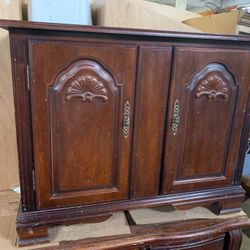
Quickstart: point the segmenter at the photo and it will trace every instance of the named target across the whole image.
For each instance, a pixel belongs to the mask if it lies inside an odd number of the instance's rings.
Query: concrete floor
[[[250,5],[250,0],[187,0],[187,10],[195,12],[200,12],[205,11],[208,9],[205,5],[205,3],[210,2],[222,7],[232,6],[237,5],[246,5],[246,4]],[[171,6],[175,6],[175,0],[147,0],[149,1],[161,3],[166,4]]]

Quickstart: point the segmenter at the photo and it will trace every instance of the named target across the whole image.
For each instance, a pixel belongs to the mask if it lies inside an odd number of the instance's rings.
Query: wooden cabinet
[[[19,156],[20,178],[22,195],[21,208],[17,222],[17,229],[21,244],[28,244],[31,237],[41,242],[47,239],[47,227],[51,225],[103,220],[117,210],[126,210],[131,208],[169,204],[181,209],[202,205],[216,205],[222,213],[239,211],[241,202],[244,198],[244,192],[240,185],[245,146],[247,142],[248,126],[250,111],[249,95],[250,81],[250,53],[249,38],[145,31],[43,24],[28,22],[0,21],[0,25],[10,30],[10,36]]]

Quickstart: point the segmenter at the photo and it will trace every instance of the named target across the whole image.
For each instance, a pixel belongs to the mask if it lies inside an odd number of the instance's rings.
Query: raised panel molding
[[[212,106],[210,108],[210,102],[227,102],[229,110],[228,119],[228,134],[225,140],[225,150],[223,154],[223,164],[219,167],[221,167],[220,171],[204,175],[204,176],[201,175],[185,178],[180,177],[180,181],[186,180],[186,182],[193,181],[202,181],[203,178],[208,178],[221,180],[225,180],[226,156],[229,149],[230,145],[229,135],[232,128],[231,123],[234,116],[235,105],[237,100],[236,98],[237,94],[237,82],[233,72],[226,66],[220,63],[210,63],[194,75],[189,83],[186,87],[187,91],[189,92],[188,97],[187,106],[188,104],[188,117],[191,117],[190,111],[194,108],[190,108],[193,107],[201,104],[197,104],[198,99],[203,98],[202,102],[207,102],[206,110],[207,114]],[[195,133],[199,133],[196,130]]]
[[[79,116],[79,122],[77,121],[71,120],[71,125],[78,129],[78,126],[87,126],[88,122],[92,124],[91,120],[86,120],[92,118],[84,118],[84,125],[80,125],[81,116],[81,112],[91,113],[91,107],[95,110],[96,106],[81,106],[87,103],[100,102],[106,102],[108,103],[97,109],[105,109],[108,105],[115,108],[112,113],[114,128],[119,121],[119,112],[118,107],[114,105],[120,102],[119,98],[122,87],[118,82],[115,76],[107,71],[101,64],[93,60],[79,60],[69,64],[64,70],[60,72],[56,78],[54,85],[51,86],[49,96],[51,137],[50,147],[52,152],[51,169],[51,175],[53,176],[51,184],[51,193],[54,195],[64,195],[67,193],[76,194],[79,192],[88,194],[97,190],[106,190],[106,192],[117,192],[116,182],[118,182],[115,167],[118,163],[115,157],[112,161],[112,165],[111,169],[113,177],[111,178],[110,182],[91,186],[82,185],[81,189],[71,188],[71,189],[62,187],[58,184],[62,182],[60,179],[60,171],[61,164],[57,156],[60,154],[59,145],[62,139],[59,132],[64,123],[59,118],[68,114],[72,112],[67,113],[67,107],[78,110],[76,115]],[[113,146],[113,150],[112,154],[116,154],[116,150],[118,143],[116,140],[116,146]],[[72,101],[72,107],[67,104]],[[78,100],[79,103],[73,103]]]
[[[112,91],[116,91],[118,89],[115,85],[117,82],[114,76],[112,75],[98,63],[92,60],[78,60],[69,66],[57,76],[53,89],[54,91],[59,92],[61,91],[66,83],[69,85],[66,90],[65,95],[65,101],[71,101],[72,99],[79,98],[84,102],[91,102],[95,99],[100,99],[104,101],[108,101],[108,92],[105,83],[109,85],[109,87]]]
[[[234,73],[225,66],[219,63],[210,63],[194,74],[189,82],[185,86],[186,96],[182,98],[182,104],[185,108],[186,117],[181,117],[184,122],[186,119],[185,136],[186,137],[191,134],[195,134],[195,137],[191,136],[189,140],[186,140],[181,147],[180,151],[181,153],[180,160],[178,164],[178,171],[176,171],[176,175],[173,184],[176,185],[181,185],[191,183],[202,183],[204,179],[212,181],[218,180],[219,181],[227,181],[225,175],[227,160],[227,153],[230,147],[230,135],[232,128],[232,123],[235,111],[235,107],[237,100],[237,81]],[[195,130],[191,124],[195,118],[199,119],[206,114],[209,117],[216,115],[214,106],[217,105],[218,110],[223,104],[220,102],[227,102],[228,112],[225,118],[225,123],[228,133],[224,137],[223,145],[225,150],[221,154],[220,159],[216,158],[217,164],[217,169],[205,174],[196,173],[188,174],[190,170],[187,171],[187,165],[193,160],[192,164],[197,164],[196,161],[195,154],[198,154],[197,151],[193,152],[193,159],[188,152],[196,145],[196,138],[201,138],[203,131],[206,126],[212,126],[213,120],[204,124],[203,122],[202,128],[196,125]],[[203,109],[197,111],[197,107],[201,107],[202,103],[205,105]],[[195,120],[196,124],[199,122]],[[218,102],[217,104],[213,102]]]

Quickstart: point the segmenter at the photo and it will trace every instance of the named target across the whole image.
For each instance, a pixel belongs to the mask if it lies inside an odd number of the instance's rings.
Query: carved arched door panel
[[[241,131],[237,129],[237,125],[243,122],[244,115],[239,115],[238,111],[242,101],[246,101],[248,89],[246,82],[239,82],[244,78],[244,74],[241,70],[240,62],[236,63],[231,57],[242,56],[244,59],[244,51],[238,51],[207,48],[177,48],[172,80],[169,107],[170,111],[168,115],[164,166],[163,193],[218,187],[226,185],[231,185],[233,181],[233,172],[237,162],[237,148],[240,142]]]
[[[39,208],[58,207],[68,205],[77,205],[124,199],[128,198],[129,155],[131,144],[131,134],[132,128],[134,88],[135,80],[136,49],[134,47],[101,45],[66,42],[45,42],[31,41],[30,46],[33,60],[31,64],[32,79],[36,81],[32,85],[31,93],[32,99],[33,130],[36,138],[34,142],[35,168],[37,183],[37,200]]]

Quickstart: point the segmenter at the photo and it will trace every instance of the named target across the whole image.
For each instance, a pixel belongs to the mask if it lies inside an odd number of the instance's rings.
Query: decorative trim
[[[127,210],[135,208],[150,207],[164,205],[173,205],[176,207],[187,205],[197,206],[229,200],[244,199],[245,193],[241,186],[230,186],[232,187],[227,187],[188,192],[178,193],[174,193],[151,198],[135,200],[124,200],[81,206],[66,207],[53,209],[41,210],[23,213],[19,212],[17,220],[17,227],[22,228],[37,227],[41,225],[57,225],[67,221],[71,221],[75,222],[76,220],[97,214],[118,211]],[[234,205],[239,207],[239,202]]]
[[[226,83],[219,75],[215,74],[209,76],[203,80],[202,80],[197,89],[196,94],[195,93],[196,98],[200,98],[202,96],[207,96],[208,99],[210,99],[214,100],[220,97],[221,97],[225,100],[229,99],[228,98],[229,91]]]
[[[237,82],[233,79],[234,74],[230,71],[223,65],[219,63],[212,63],[207,65],[201,70],[193,76],[191,80],[185,87],[191,92],[194,90],[196,90],[195,98],[199,98],[204,95],[209,99],[215,100],[216,98],[221,97],[225,100],[229,100],[230,94],[229,89],[235,90],[238,86]]]
[[[65,97],[66,101],[71,101],[72,99],[79,98],[84,102],[91,102],[95,99],[102,99],[103,101],[107,101],[108,99],[107,94],[107,90],[104,86],[104,84],[95,77],[88,74],[81,76],[75,80],[71,82],[70,86],[67,88]]]
[[[116,86],[119,86],[118,82],[114,75],[113,75],[106,70],[102,65],[92,60],[78,60],[70,65],[58,75],[53,86],[53,90],[57,92],[60,92],[63,88],[66,83],[67,83],[71,80],[72,81],[77,74],[78,76],[80,71],[81,72],[85,72],[85,74],[79,74],[82,75],[91,75],[86,72],[92,72],[96,75],[97,75],[99,80],[100,79],[103,81],[97,80],[103,84],[103,82],[107,83],[107,84],[112,91],[116,91],[117,90]],[[93,76],[93,78],[97,78]]]

